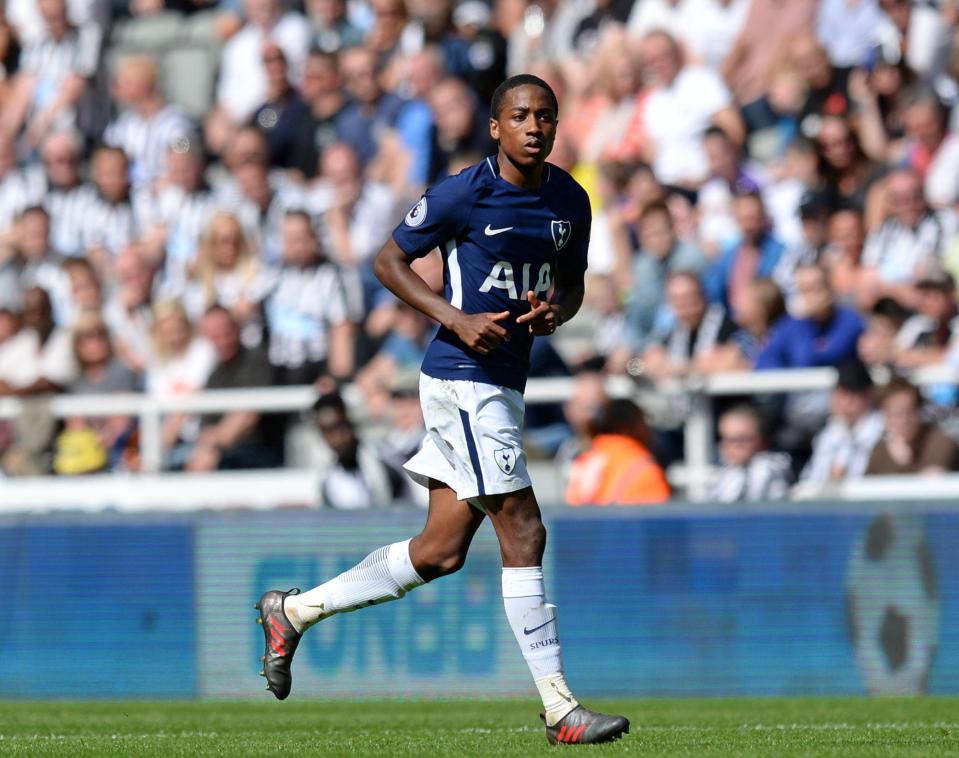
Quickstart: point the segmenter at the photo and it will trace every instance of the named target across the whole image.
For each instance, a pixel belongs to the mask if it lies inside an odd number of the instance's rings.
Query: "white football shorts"
[[[456,492],[458,499],[471,500],[479,496],[510,493],[531,486],[522,444],[522,434],[525,406],[523,394],[516,390],[490,384],[461,380],[440,379],[420,374],[420,399],[427,433],[419,452],[403,466],[414,481],[424,486],[432,479],[445,483]]]

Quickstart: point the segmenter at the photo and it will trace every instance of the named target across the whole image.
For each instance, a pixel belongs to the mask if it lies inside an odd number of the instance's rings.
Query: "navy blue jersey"
[[[529,371],[529,356],[533,338],[526,324],[516,324],[517,317],[531,310],[526,293],[532,289],[540,300],[546,299],[558,271],[585,272],[592,211],[586,193],[568,173],[550,164],[545,165],[542,186],[535,190],[522,189],[500,177],[496,157],[490,157],[431,187],[393,232],[394,241],[410,258],[422,257],[438,247],[443,254],[445,295],[451,304],[467,313],[496,313],[508,310],[511,316],[498,323],[509,331],[511,337],[485,356],[467,347],[453,332],[441,326],[428,349],[421,371],[435,378],[468,380],[489,383],[523,391]]]

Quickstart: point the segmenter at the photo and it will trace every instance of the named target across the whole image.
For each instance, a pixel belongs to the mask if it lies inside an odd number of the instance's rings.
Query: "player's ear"
[[[490,137],[495,141],[499,141],[499,124],[497,119],[491,117],[489,121]]]

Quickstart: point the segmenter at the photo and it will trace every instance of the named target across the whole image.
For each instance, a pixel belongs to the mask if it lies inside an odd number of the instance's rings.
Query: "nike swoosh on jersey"
[[[484,230],[485,236],[493,236],[513,229],[514,227],[509,227],[494,229],[488,223]]]
[[[555,620],[555,616],[544,623],[531,629],[524,628],[524,634],[527,635],[531,634],[539,629],[544,627]]]

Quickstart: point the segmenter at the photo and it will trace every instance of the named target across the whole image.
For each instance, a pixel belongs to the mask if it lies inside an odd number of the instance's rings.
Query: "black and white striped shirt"
[[[84,244],[84,234],[90,210],[96,200],[96,191],[89,185],[80,185],[67,189],[48,187],[42,203],[51,218],[51,244],[57,251],[66,256],[82,256],[86,251]]]
[[[162,228],[166,234],[163,285],[164,292],[182,291],[187,275],[187,268],[196,258],[200,241],[208,229],[210,221],[218,209],[218,201],[214,194],[206,188],[191,193],[178,186],[166,186],[156,192],[145,188],[135,193],[134,204],[142,229]]]
[[[0,233],[7,230],[15,219],[28,207],[42,203],[46,189],[46,184],[42,171],[26,169],[12,169],[0,179]]]
[[[63,39],[55,40],[48,34],[32,43],[28,43],[22,53],[20,61],[20,69],[38,78],[38,87],[59,87],[69,75],[75,75],[88,78],[94,74],[98,66],[102,36],[101,30],[95,24],[86,24],[78,28],[76,27],[70,29]]]
[[[876,268],[882,281],[894,283],[912,283],[915,279],[917,270],[928,261],[940,258],[944,243],[950,239],[955,227],[954,217],[947,213],[930,211],[913,230],[895,218],[889,218],[867,238],[863,249],[861,265],[866,268]]]
[[[269,358],[272,365],[298,369],[303,363],[324,361],[328,358],[330,328],[348,321],[350,316],[341,272],[330,262],[302,269],[284,265],[279,271],[276,287],[266,304],[267,320],[270,332]]]
[[[106,144],[121,148],[131,161],[131,179],[135,187],[150,183],[162,176],[165,170],[167,152],[175,140],[188,137],[194,132],[194,127],[180,109],[172,105],[168,105],[147,119],[134,111],[125,111],[106,128],[103,139]]]
[[[282,257],[282,243],[281,232],[283,219],[290,210],[307,210],[307,199],[299,187],[275,171],[270,173],[269,180],[272,191],[272,198],[265,212],[255,203],[246,197],[235,183],[225,183],[218,194],[218,209],[235,214],[243,227],[259,247],[264,261],[272,265],[279,265]]]
[[[81,250],[85,252],[95,248],[103,248],[113,255],[117,254],[131,242],[139,237],[142,228],[132,202],[128,200],[118,203],[110,203],[94,189],[89,196],[80,225],[80,238]]]
[[[786,454],[764,451],[758,453],[744,466],[724,466],[718,472],[709,489],[708,501],[725,503],[783,499],[788,495],[791,479],[790,459]]]

